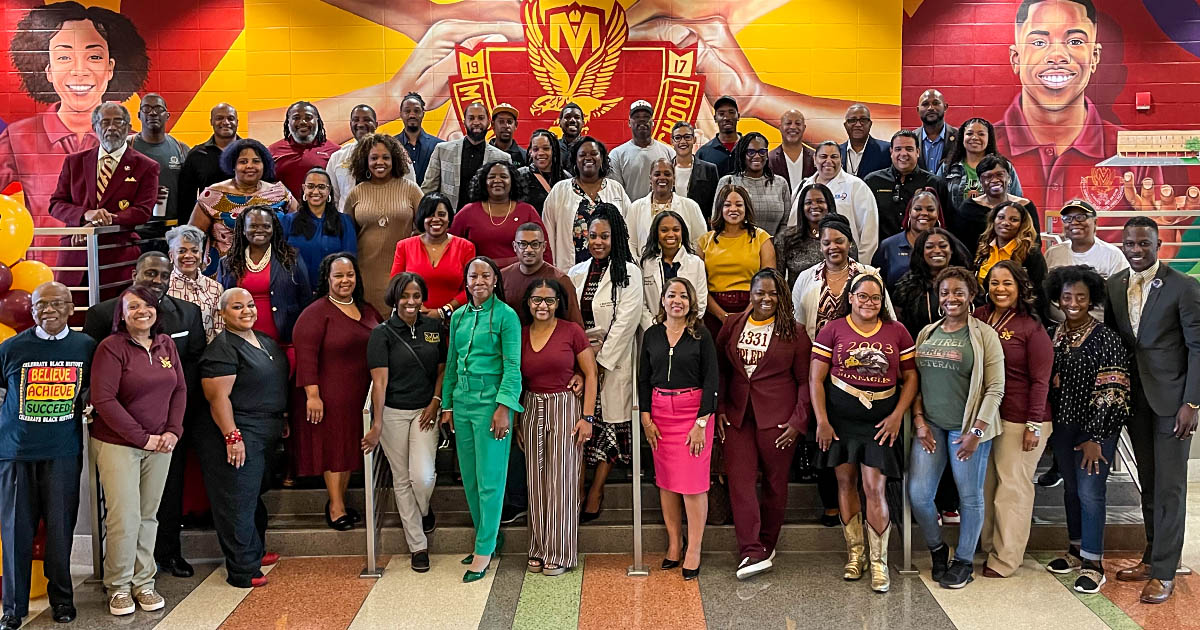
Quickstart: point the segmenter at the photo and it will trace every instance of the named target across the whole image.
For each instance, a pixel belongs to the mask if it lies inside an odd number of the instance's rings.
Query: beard
[[[468,129],[466,136],[474,143],[480,142],[484,140],[487,132],[486,129],[476,130]]]

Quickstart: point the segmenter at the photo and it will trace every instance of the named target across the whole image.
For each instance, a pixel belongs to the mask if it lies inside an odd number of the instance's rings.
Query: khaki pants
[[[1030,532],[1035,493],[1033,479],[1037,464],[1046,446],[1052,431],[1052,422],[1042,422],[1042,434],[1037,446],[1031,451],[1022,451],[1024,425],[1002,421],[1003,432],[993,440],[992,452],[984,486],[985,509],[984,524],[981,536],[981,549],[988,553],[987,566],[1004,577],[1012,575],[1022,563]]]
[[[89,449],[99,471],[99,480],[104,492],[106,509],[105,526],[104,584],[110,597],[118,591],[131,592],[154,588],[156,565],[153,553],[158,528],[157,515],[171,461],[171,455],[103,442],[92,438]]]
[[[429,512],[431,496],[436,482],[435,462],[439,435],[436,423],[430,430],[421,430],[419,420],[423,410],[401,410],[384,407],[382,418],[382,428],[380,442],[392,472],[395,501],[405,534],[406,542],[410,552],[428,550],[428,541],[422,526],[422,517]]]

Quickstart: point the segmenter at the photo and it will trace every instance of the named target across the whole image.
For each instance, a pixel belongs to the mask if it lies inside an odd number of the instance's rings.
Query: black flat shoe
[[[57,604],[52,607],[52,617],[56,623],[69,623],[75,620],[77,616],[77,611],[74,605],[68,604]]]
[[[354,508],[347,506],[345,509],[347,514],[355,524],[362,522],[362,517],[360,513]]]
[[[682,576],[685,581],[691,581],[697,579],[700,573],[700,566],[698,566],[694,569],[682,568]]]
[[[0,619],[0,630],[17,630],[21,625],[21,619],[13,615],[3,615]]]
[[[348,531],[354,529],[355,523],[348,514],[330,522],[328,526],[337,531]]]
[[[159,561],[157,563],[159,569],[175,577],[182,578],[191,578],[194,574],[194,569],[184,558],[178,556]]]
[[[429,534],[436,530],[436,516],[431,506],[428,513],[422,517],[422,529],[425,534]]]
[[[430,563],[428,551],[419,551],[412,554],[411,559],[411,567],[413,571],[420,573],[428,572],[430,569]]]

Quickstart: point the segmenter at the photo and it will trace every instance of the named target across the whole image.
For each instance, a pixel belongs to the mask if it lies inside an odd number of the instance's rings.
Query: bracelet
[[[1026,430],[1034,433],[1035,437],[1040,437],[1041,433],[1041,423],[1040,423],[1030,421],[1025,423],[1025,428]]]
[[[237,444],[243,442],[242,434],[241,434],[240,430],[235,428],[235,429],[228,433],[224,437],[226,445],[232,445]]]
[[[434,394],[433,399],[438,401],[439,403],[443,401],[443,399],[441,396],[435,395]]]

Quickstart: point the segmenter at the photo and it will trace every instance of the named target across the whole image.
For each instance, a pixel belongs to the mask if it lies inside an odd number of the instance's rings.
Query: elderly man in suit
[[[430,158],[421,188],[425,193],[440,192],[446,195],[457,211],[470,202],[470,180],[484,164],[493,161],[511,162],[510,154],[485,142],[486,134],[490,124],[489,112],[484,104],[478,101],[468,105],[464,111],[464,116],[467,133],[461,140],[441,142],[435,148]]]
[[[163,332],[173,339],[182,363],[188,390],[188,409],[184,419],[185,429],[173,452],[162,500],[158,512],[159,527],[154,555],[160,568],[175,577],[191,577],[194,570],[182,556],[180,538],[183,503],[184,475],[192,421],[199,416],[197,406],[206,403],[199,381],[199,360],[206,346],[206,334],[200,309],[196,304],[167,295],[171,273],[171,264],[166,255],[156,251],[149,251],[139,256],[133,275],[133,285],[147,287],[158,297],[157,318]],[[87,311],[83,331],[98,343],[112,333],[114,314],[119,308],[120,296],[101,302]]]
[[[1107,280],[1108,301],[1105,322],[1119,333],[1132,353],[1137,368],[1133,372],[1133,416],[1128,426],[1138,469],[1147,545],[1140,563],[1117,573],[1118,581],[1146,581],[1140,601],[1153,604],[1166,602],[1172,594],[1183,547],[1186,513],[1187,465],[1192,438],[1197,426],[1197,411],[1200,407],[1200,283],[1157,259],[1160,242],[1157,225],[1152,218],[1140,216],[1127,220],[1123,231],[1122,250],[1131,267],[1115,274]]]
[[[158,195],[159,164],[131,148],[128,143],[131,118],[127,109],[118,103],[103,103],[92,112],[93,129],[101,146],[69,155],[64,161],[56,189],[50,200],[50,214],[70,227],[118,225],[132,228],[149,220]],[[103,266],[136,260],[140,252],[136,244],[138,237],[131,229],[114,234],[103,235],[98,241],[101,246],[117,246],[99,251],[99,264]],[[70,251],[61,253],[59,265],[87,267],[86,251]],[[119,282],[128,277],[121,267],[101,270],[99,284]],[[61,271],[57,274],[60,282],[69,286],[79,286],[84,280],[85,272]],[[121,287],[114,287],[101,292],[102,299],[118,295]],[[72,237],[62,237],[64,246],[71,245]]]
[[[870,173],[890,166],[890,144],[886,141],[874,138],[870,133],[873,124],[869,108],[861,103],[850,106],[846,111],[844,126],[849,139],[839,145],[840,157],[844,170],[860,178],[864,178]]]

